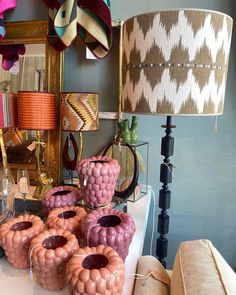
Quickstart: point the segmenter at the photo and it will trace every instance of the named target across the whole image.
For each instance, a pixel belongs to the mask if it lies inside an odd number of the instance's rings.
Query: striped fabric
[[[3,128],[16,127],[17,125],[17,96],[16,94],[6,93],[0,93],[0,126],[1,130]]]
[[[96,57],[101,58],[105,57],[110,51],[112,44],[112,31],[110,7],[110,0],[43,0],[49,8],[49,30],[48,39],[51,45],[58,50],[61,51],[70,45],[77,35],[83,40],[86,45]]]
[[[106,56],[109,52],[111,48],[112,44],[112,32],[110,8],[110,1],[98,0],[78,0],[77,14],[78,30],[79,35],[86,45],[94,55],[98,58],[102,58]]]

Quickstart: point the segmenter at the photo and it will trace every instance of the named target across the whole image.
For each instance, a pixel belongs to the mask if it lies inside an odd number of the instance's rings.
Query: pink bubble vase
[[[29,251],[29,255],[31,259],[33,269],[37,282],[44,288],[50,290],[59,290],[65,287],[66,284],[65,279],[65,275],[66,265],[70,259],[73,255],[79,248],[78,242],[75,236],[71,233],[62,229],[50,229],[42,232],[32,239]]]
[[[66,185],[64,186],[60,185],[62,186],[55,187],[49,190],[44,194],[42,202],[43,213],[46,217],[50,211],[56,208],[60,208],[66,206],[74,206],[76,203],[80,198],[80,191],[78,188],[71,186]]]
[[[25,214],[12,219],[5,223],[0,226],[0,243],[5,251],[6,256],[8,261],[14,268],[23,269],[30,267],[30,261],[28,256],[28,252],[30,245],[32,239],[39,233],[44,230],[44,223],[39,217],[32,215]]]
[[[91,248],[87,247],[79,249],[67,264],[65,277],[69,290],[70,294],[77,295],[90,295],[94,294],[99,295],[121,295],[125,279],[125,271],[124,264],[122,260],[118,255],[116,251],[109,247],[103,245],[99,245],[99,246]]]
[[[48,216],[47,219],[46,224],[48,228],[61,229],[63,229],[69,231],[75,235],[77,236],[81,220],[87,213],[84,208],[77,206],[66,206],[62,208],[55,208],[54,210],[50,211]]]
[[[118,161],[114,159],[110,158],[106,156],[99,156],[81,160],[77,166],[77,170],[80,182],[81,188],[82,197],[87,204],[93,207],[99,207],[104,206],[110,203],[114,194],[117,179],[120,171],[120,167]]]
[[[127,213],[123,212],[110,208],[97,208],[89,213],[81,220],[80,231],[80,238],[90,247],[95,247],[101,244],[108,246],[114,249],[124,261],[128,254],[129,248],[136,228],[132,217]]]

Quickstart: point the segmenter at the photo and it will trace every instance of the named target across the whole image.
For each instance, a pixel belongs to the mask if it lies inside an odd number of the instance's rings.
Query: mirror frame
[[[47,131],[47,140],[44,155],[44,164],[40,166],[42,171],[46,171],[54,179],[53,185],[55,186],[61,184],[61,161],[60,157],[61,151],[61,140],[60,113],[60,99],[59,94],[63,89],[64,58],[63,52],[56,51],[48,42],[47,38],[48,30],[48,20],[37,21],[27,21],[7,22],[5,23],[6,35],[4,39],[0,41],[0,44],[45,44],[46,51],[45,68],[46,90],[48,91],[57,93],[57,111],[58,109],[57,124],[58,128],[55,130]],[[31,184],[36,184],[38,176],[36,164],[18,164],[10,163],[8,164],[14,176],[18,168],[24,167],[28,169]]]

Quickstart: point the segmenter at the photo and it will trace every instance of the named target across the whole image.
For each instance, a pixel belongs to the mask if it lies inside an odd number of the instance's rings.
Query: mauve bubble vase
[[[50,228],[59,229],[63,229],[69,231],[77,236],[81,220],[87,213],[84,208],[76,206],[66,206],[62,208],[57,208],[49,212],[48,219],[47,217],[46,225]]]
[[[21,215],[16,218],[10,220],[4,224],[1,225],[0,230],[0,243],[5,251],[7,259],[12,266],[19,269],[24,269],[30,267],[30,261],[28,256],[28,252],[30,245],[32,239],[39,233],[44,230],[44,223],[39,217],[32,215],[24,214],[26,215]]]
[[[135,224],[131,216],[127,213],[122,212],[111,208],[99,208],[92,211],[88,214],[82,219],[81,224],[80,230],[81,238],[87,242],[87,246],[96,246],[100,244],[106,245],[112,247],[120,256],[124,261],[128,254],[129,246],[132,240],[135,230]]]
[[[69,288],[70,293],[74,295],[81,295],[79,294],[88,295],[94,294],[99,295],[121,295],[124,283],[125,275],[124,264],[122,259],[118,255],[116,251],[109,247],[103,245],[99,245],[99,246],[91,248],[87,247],[79,249],[71,259],[67,265],[66,270],[66,281]]]
[[[100,207],[106,205],[111,202],[115,190],[116,184],[117,179],[120,171],[120,167],[117,160],[110,158],[106,156],[99,156],[81,160],[78,165],[77,170],[81,187],[82,197],[86,203],[93,207]]]
[[[43,213],[46,217],[48,215],[49,211],[53,210],[54,208],[58,208],[66,206],[74,206],[78,200],[79,200],[81,195],[79,189],[75,187],[71,186],[59,186],[53,188],[49,190],[44,194],[42,202]]]
[[[31,258],[32,264],[36,279],[43,288],[50,290],[59,290],[65,287],[65,275],[66,265],[69,260],[72,256],[79,248],[78,242],[75,236],[68,231],[60,229],[50,229],[42,232],[33,239],[31,243],[29,251],[29,255]]]

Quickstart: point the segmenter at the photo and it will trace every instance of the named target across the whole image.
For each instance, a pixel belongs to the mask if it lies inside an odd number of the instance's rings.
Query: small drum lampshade
[[[0,93],[0,128],[3,129],[1,128],[17,127],[17,95],[12,93]]]
[[[63,92],[65,93],[61,93],[61,118],[62,130],[69,131],[93,131],[98,129],[98,93],[83,93],[79,92],[69,93]]]
[[[18,125],[20,129],[37,130],[48,130],[56,128],[56,93],[41,92],[19,91],[18,94]]]

